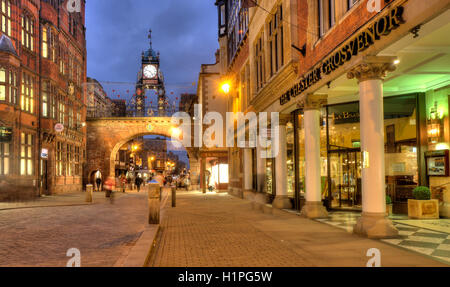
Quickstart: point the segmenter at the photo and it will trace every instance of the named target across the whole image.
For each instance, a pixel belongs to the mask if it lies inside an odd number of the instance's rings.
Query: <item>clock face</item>
[[[146,78],[150,79],[154,78],[157,74],[157,70],[155,66],[153,65],[146,65],[144,68],[143,72],[145,77]]]

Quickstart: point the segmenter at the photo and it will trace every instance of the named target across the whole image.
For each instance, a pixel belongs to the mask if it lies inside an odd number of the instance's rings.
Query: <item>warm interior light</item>
[[[228,94],[230,91],[231,86],[230,83],[226,82],[222,84],[221,87],[222,91],[226,94]]]
[[[397,59],[395,61],[394,59],[394,64],[397,65],[401,62],[399,61],[401,60]]]
[[[178,139],[179,138],[181,134],[181,130],[179,128],[175,128],[173,127],[172,126],[171,131],[172,138]]]

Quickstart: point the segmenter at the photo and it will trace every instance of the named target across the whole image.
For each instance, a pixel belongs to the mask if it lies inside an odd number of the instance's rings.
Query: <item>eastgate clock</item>
[[[148,79],[150,79],[154,78],[157,74],[157,68],[153,65],[146,65],[143,70],[144,77]]]

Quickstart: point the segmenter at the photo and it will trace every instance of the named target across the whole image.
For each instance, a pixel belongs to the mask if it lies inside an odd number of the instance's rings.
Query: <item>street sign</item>
[[[44,159],[48,159],[48,149],[42,148],[41,153],[41,158]]]
[[[64,125],[60,123],[56,123],[54,128],[56,132],[60,133],[64,131]]]

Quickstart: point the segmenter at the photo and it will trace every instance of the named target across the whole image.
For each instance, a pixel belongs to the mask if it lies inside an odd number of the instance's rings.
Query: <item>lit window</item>
[[[22,79],[21,100],[20,104],[22,111],[25,111],[30,113],[34,113],[34,82],[33,78],[29,75],[23,72]]]
[[[33,164],[33,135],[24,133],[21,133],[21,141],[20,162],[20,175],[26,175],[30,176],[33,175],[34,171]]]
[[[22,25],[22,45],[32,51],[34,51],[34,20],[30,17],[26,15],[22,15],[21,23]]]
[[[9,0],[1,0],[1,12],[0,10],[1,18],[1,26],[2,32],[9,36],[11,36],[11,1]]]
[[[8,175],[10,171],[10,158],[11,154],[10,149],[10,144],[8,143],[0,143],[0,175]]]

